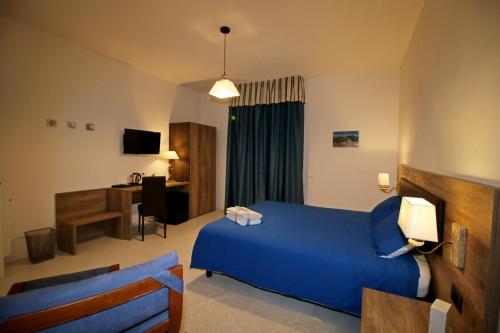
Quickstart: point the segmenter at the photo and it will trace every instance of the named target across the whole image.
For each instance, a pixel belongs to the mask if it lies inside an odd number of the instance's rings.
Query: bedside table
[[[375,333],[408,332],[417,333],[421,332],[426,333],[428,332],[429,319],[431,303],[421,301],[371,289],[363,288],[362,305],[361,328],[361,333]]]

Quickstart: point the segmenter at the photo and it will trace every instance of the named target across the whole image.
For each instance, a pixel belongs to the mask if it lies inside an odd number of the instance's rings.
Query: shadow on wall
[[[391,185],[395,185],[397,174],[397,152],[389,150],[363,149],[363,143],[360,148],[330,148],[327,152],[321,153],[322,159],[311,158],[311,156],[320,156],[313,146],[309,150],[308,170],[303,170],[307,177],[307,187],[308,198],[307,204],[323,207],[369,211],[377,204],[389,196],[379,190],[377,184],[378,172],[390,172]]]
[[[495,187],[500,188],[500,181],[496,180],[478,177],[457,173],[450,173],[450,176],[455,177],[461,179],[463,179],[482,184],[484,184]]]
[[[190,88],[180,85],[175,88],[175,96],[173,102],[172,110],[170,116],[169,123],[186,122],[195,122],[199,123],[202,117],[201,106],[200,93]]]

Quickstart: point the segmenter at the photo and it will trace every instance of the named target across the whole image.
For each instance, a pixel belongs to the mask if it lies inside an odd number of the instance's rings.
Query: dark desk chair
[[[142,203],[138,206],[139,216],[139,223],[138,228],[140,232],[142,229],[142,241],[144,241],[144,221],[146,216],[158,217],[158,222],[163,224],[164,234],[164,238],[166,238],[166,226],[167,222],[166,213],[166,178],[162,176],[160,177],[144,177],[142,180]]]

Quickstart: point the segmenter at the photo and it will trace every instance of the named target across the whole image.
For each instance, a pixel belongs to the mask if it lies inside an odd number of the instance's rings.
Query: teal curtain
[[[227,158],[226,173],[226,207],[237,206],[247,206],[263,200],[269,200],[303,204],[303,153],[304,131],[304,106],[303,102],[298,101],[246,106],[233,106],[229,108]]]

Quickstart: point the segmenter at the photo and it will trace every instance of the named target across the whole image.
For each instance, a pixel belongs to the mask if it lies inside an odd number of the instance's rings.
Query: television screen
[[[131,129],[125,129],[123,136],[123,154],[159,154],[160,148],[161,133]]]

